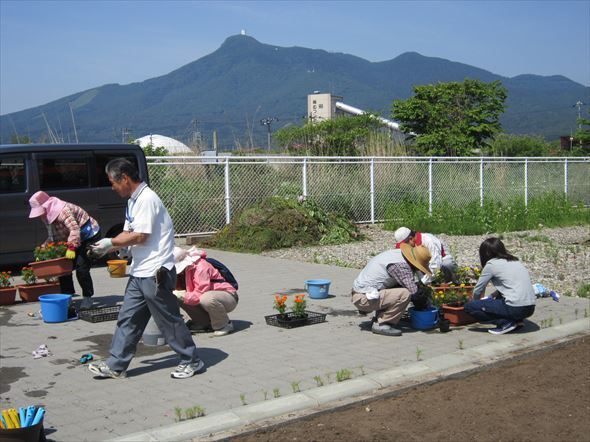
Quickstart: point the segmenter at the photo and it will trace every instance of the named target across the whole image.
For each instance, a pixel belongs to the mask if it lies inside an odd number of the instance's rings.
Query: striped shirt
[[[93,218],[82,208],[74,204],[66,202],[64,207],[52,224],[46,224],[48,232],[48,238],[45,243],[50,242],[65,241],[77,248],[81,245],[82,241],[80,231],[81,228],[90,220],[93,232],[98,232],[99,228],[97,221]]]

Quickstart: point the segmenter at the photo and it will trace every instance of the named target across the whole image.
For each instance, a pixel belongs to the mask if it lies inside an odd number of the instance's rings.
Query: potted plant
[[[464,284],[457,286],[449,287],[444,290],[438,288],[434,289],[432,297],[434,305],[438,307],[442,318],[446,319],[453,325],[464,325],[476,322],[472,316],[465,313],[463,305],[472,298],[473,292],[473,287],[467,288]]]
[[[317,313],[306,310],[306,302],[304,294],[295,295],[293,302],[291,306],[291,311],[287,313],[287,295],[279,295],[275,295],[273,308],[279,312],[277,315],[270,315],[265,317],[266,321],[268,325],[273,325],[285,328],[291,328],[323,322],[325,321],[326,314]]]
[[[50,242],[37,247],[34,250],[35,262],[29,263],[29,266],[32,267],[34,273],[37,278],[47,278],[63,276],[72,272],[73,268],[73,260],[66,258],[65,255],[68,249],[68,243],[61,241],[57,242]]]
[[[0,305],[9,305],[15,303],[16,292],[17,288],[13,287],[13,280],[11,275],[11,271],[0,271]]]
[[[21,276],[25,284],[17,286],[21,300],[28,302],[34,302],[38,301],[39,296],[44,294],[59,293],[60,286],[58,281],[53,278],[45,278],[45,282],[37,283],[37,278],[32,268],[30,267],[22,267]]]

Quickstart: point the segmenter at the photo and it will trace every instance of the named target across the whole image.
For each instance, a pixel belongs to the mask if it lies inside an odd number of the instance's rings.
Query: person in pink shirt
[[[193,247],[187,251],[179,247],[174,247],[175,264],[177,275],[177,288],[174,292],[180,302],[181,308],[189,315],[190,319],[187,324],[192,331],[213,331],[214,336],[223,336],[233,332],[234,328],[227,314],[234,310],[238,303],[238,294],[234,286],[227,282],[218,270],[206,260],[206,251]]]
[[[39,191],[30,197],[29,203],[31,208],[29,218],[40,218],[47,228],[48,238],[43,244],[50,242],[64,241],[68,243],[68,250],[65,257],[73,260],[77,279],[82,291],[83,297],[79,309],[88,309],[92,307],[92,297],[94,293],[93,282],[90,274],[91,262],[86,252],[90,244],[100,239],[100,227],[96,220],[89,215],[85,210],[75,204],[64,201],[56,197],[52,197],[43,191]],[[61,293],[75,294],[72,274],[59,277]]]

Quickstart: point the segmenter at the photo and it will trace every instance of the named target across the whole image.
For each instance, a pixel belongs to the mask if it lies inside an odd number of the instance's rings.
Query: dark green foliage
[[[548,194],[542,196],[530,198],[526,208],[522,198],[515,198],[505,202],[494,200],[486,200],[482,208],[479,201],[472,201],[465,205],[457,206],[447,202],[435,203],[431,217],[428,213],[428,202],[423,200],[406,200],[389,206],[387,211],[385,229],[394,230],[401,226],[408,226],[414,230],[432,233],[444,233],[454,235],[474,235],[534,229],[541,225],[548,227],[555,227],[586,224],[590,223],[590,211],[581,205],[575,207],[560,194]]]
[[[490,141],[488,146],[482,150],[482,155],[487,156],[510,157],[524,157],[547,156],[557,153],[562,156],[563,152],[555,152],[557,148],[540,136],[519,135],[499,134],[494,140]]]
[[[504,110],[504,105],[507,95],[507,91],[500,81],[485,83],[478,80],[466,79],[462,82],[453,82],[414,86],[414,96],[406,100],[395,100],[392,109],[392,117],[401,122],[401,128],[406,134],[415,133],[414,145],[419,154],[431,156],[471,156],[474,149],[485,147],[488,140],[501,130],[499,119]]]
[[[553,139],[569,134],[577,116],[571,104],[588,95],[589,88],[560,76],[545,77],[530,75],[507,78],[464,64],[409,52],[384,62],[372,62],[350,55],[297,47],[282,47],[261,43],[249,36],[237,35],[228,38],[218,50],[169,73],[140,82],[124,85],[110,84],[79,92],[48,103],[39,103],[33,108],[0,116],[0,142],[7,143],[14,134],[29,136],[35,143],[47,138],[47,129],[41,113],[45,114],[54,132],[65,141],[74,140],[74,131],[71,123],[70,104],[74,112],[79,142],[120,142],[123,128],[130,128],[135,138],[154,132],[186,141],[188,127],[193,119],[198,119],[200,132],[211,145],[213,130],[217,130],[221,149],[232,148],[239,144],[247,148],[266,146],[266,128],[258,123],[261,117],[274,116],[280,118],[273,130],[300,123],[306,112],[306,95],[317,89],[328,89],[344,96],[344,102],[365,110],[375,110],[386,116],[393,100],[409,98],[413,85],[463,81],[466,77],[488,82],[500,80],[509,91],[506,113],[502,117],[502,125],[507,132],[537,134]],[[250,143],[249,131],[253,134],[254,146]]]
[[[363,147],[367,145],[371,133],[382,129],[382,125],[371,113],[352,117],[341,117],[316,123],[309,122],[301,127],[293,126],[277,131],[274,136],[276,143],[291,154],[298,155],[341,156],[357,156],[363,152]]]
[[[327,213],[320,208],[312,201],[308,200],[300,203],[293,197],[272,196],[247,208],[230,224],[220,231],[204,245],[227,250],[251,252],[257,253],[266,250],[290,247],[300,245],[321,245],[339,244],[361,239],[357,227],[349,220],[341,215],[334,213]]]

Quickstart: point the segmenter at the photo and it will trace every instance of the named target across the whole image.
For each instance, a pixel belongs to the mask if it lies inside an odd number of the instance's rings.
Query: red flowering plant
[[[69,248],[68,243],[63,241],[56,242],[49,242],[40,246],[36,247],[34,250],[34,255],[35,261],[45,261],[47,260],[65,257],[66,253]]]
[[[11,275],[11,271],[3,271],[1,272],[0,273],[0,288],[7,288],[12,287],[13,283],[13,280]]]

